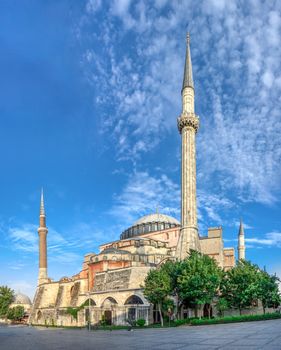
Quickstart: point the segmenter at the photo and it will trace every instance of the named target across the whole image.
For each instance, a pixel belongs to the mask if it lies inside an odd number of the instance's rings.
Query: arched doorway
[[[42,312],[39,310],[37,314],[37,320],[39,323],[42,319]]]
[[[102,308],[104,309],[103,318],[104,321],[106,325],[111,325],[115,323],[114,320],[114,316],[116,316],[114,309],[117,304],[117,302],[114,298],[110,297],[107,297],[102,304]]]
[[[108,325],[112,325],[112,311],[110,310],[105,310],[104,315],[104,320],[107,326]]]
[[[204,306],[203,311],[203,317],[206,318],[211,318],[213,316],[213,312],[212,307],[211,305],[206,303]]]

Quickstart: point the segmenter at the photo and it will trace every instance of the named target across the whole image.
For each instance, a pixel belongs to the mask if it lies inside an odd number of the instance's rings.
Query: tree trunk
[[[175,297],[176,301],[175,306],[175,311],[176,319],[179,319],[179,300],[178,296]]]
[[[163,327],[163,317],[161,307],[161,303],[158,303],[159,313],[160,317],[161,327]]]
[[[265,314],[265,306],[263,304],[263,314]]]
[[[242,310],[243,309],[239,308],[239,313],[241,317],[242,314]]]
[[[195,306],[195,317],[199,317],[200,320],[202,318],[201,307],[201,306],[197,304]]]

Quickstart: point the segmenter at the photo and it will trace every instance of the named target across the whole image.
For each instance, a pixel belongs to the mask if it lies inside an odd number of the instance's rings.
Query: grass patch
[[[231,316],[222,318],[204,319],[194,319],[190,321],[190,324],[194,326],[204,325],[221,324],[227,323],[244,322],[258,321],[275,319],[279,319],[281,318],[281,314],[277,313],[268,313],[270,314],[256,315],[251,315]]]

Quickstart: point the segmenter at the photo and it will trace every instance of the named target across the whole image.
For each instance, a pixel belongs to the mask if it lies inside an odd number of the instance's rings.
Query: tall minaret
[[[184,73],[183,84],[181,93],[182,95],[182,112],[178,120],[178,127],[179,131],[182,136],[181,187],[181,230],[176,252],[176,254],[179,259],[183,259],[187,256],[190,249],[200,250],[200,246],[199,239],[197,221],[196,187],[196,153],[195,136],[199,127],[199,118],[195,115],[194,108],[194,88],[191,57],[190,50],[190,40],[189,33],[187,33],[186,53]]]
[[[242,219],[240,219],[240,223],[238,239],[238,260],[245,259],[245,242],[244,229]]]
[[[44,205],[44,201],[43,188],[41,192],[40,214],[38,233],[39,237],[39,268],[38,285],[48,281],[47,266],[47,236],[48,230],[46,226],[46,218]]]

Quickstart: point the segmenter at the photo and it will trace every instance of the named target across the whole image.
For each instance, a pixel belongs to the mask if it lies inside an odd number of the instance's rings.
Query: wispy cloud
[[[12,247],[15,249],[21,250],[25,252],[34,252],[38,250],[38,248],[37,227],[35,225],[29,224],[24,224],[24,225],[17,227],[10,227],[8,231],[10,239],[11,239],[12,243]]]
[[[76,262],[81,262],[83,258],[83,253],[85,249],[91,247],[99,236],[99,231],[94,229],[92,225],[85,223],[79,223],[69,229],[67,233],[60,233],[51,227],[48,228],[47,243],[48,241],[48,252],[49,260],[65,264]],[[29,254],[38,253],[38,239],[37,226],[30,224],[25,224],[7,228],[8,238],[10,241],[12,249],[18,251]],[[21,261],[16,264],[12,264],[10,268],[17,269],[22,268],[23,264]],[[82,241],[79,237],[83,237]],[[102,236],[100,235],[100,241]]]
[[[156,212],[157,207],[162,213],[179,216],[179,203],[180,193],[179,186],[176,184],[164,174],[160,174],[157,176],[152,176],[147,172],[134,172],[129,178],[127,184],[125,185],[121,194],[115,195],[114,204],[109,213],[114,216],[116,220],[124,224],[131,225],[134,220],[145,214]]]
[[[204,182],[198,185],[206,190],[219,193],[231,200],[229,192],[242,202],[249,201],[271,204],[278,200],[277,194],[280,189],[281,167],[281,143],[280,139],[281,125],[281,79],[280,70],[281,44],[281,5],[275,2],[258,2],[250,1],[240,6],[237,2],[205,0],[199,4],[191,1],[180,2],[176,1],[169,2],[161,1],[150,3],[139,1],[115,1],[102,9],[104,21],[98,23],[95,15],[89,15],[86,23],[93,22],[97,29],[92,39],[102,49],[97,51],[89,49],[84,54],[83,65],[86,77],[93,86],[97,85],[96,100],[101,107],[106,106],[102,119],[103,132],[110,133],[114,138],[119,159],[129,159],[135,161],[154,148],[172,131],[176,134],[176,118],[180,111],[180,92],[184,55],[184,34],[188,23],[192,33],[192,50],[196,91],[197,111],[200,115],[201,127],[198,137],[198,173],[204,174]],[[113,29],[117,19],[120,23],[118,31]],[[129,43],[134,46],[135,50],[126,50]],[[81,33],[85,29],[83,20],[80,27]]]
[[[114,216],[115,221],[128,226],[132,225],[133,221],[143,215],[155,212],[157,208],[163,213],[174,216],[180,220],[180,197],[181,197],[179,184],[175,182],[165,174],[163,174],[162,169],[160,169],[152,176],[148,171],[140,172],[135,171],[128,179],[120,194],[114,196],[114,203],[112,208],[110,209],[109,214]],[[203,235],[209,224],[213,225],[215,224],[220,225],[224,224],[221,214],[228,211],[236,205],[222,195],[211,194],[205,191],[200,190],[198,193],[198,218],[200,231]]]
[[[7,281],[7,285],[17,293],[21,293],[26,294],[31,298],[31,302],[35,291],[33,283],[31,283],[25,280],[21,280],[19,279],[17,280],[11,280]]]
[[[254,245],[258,245],[270,247],[276,246],[275,247],[281,248],[281,233],[279,232],[269,232],[271,233],[267,233],[264,238],[255,237],[251,238],[245,238],[246,242]]]

